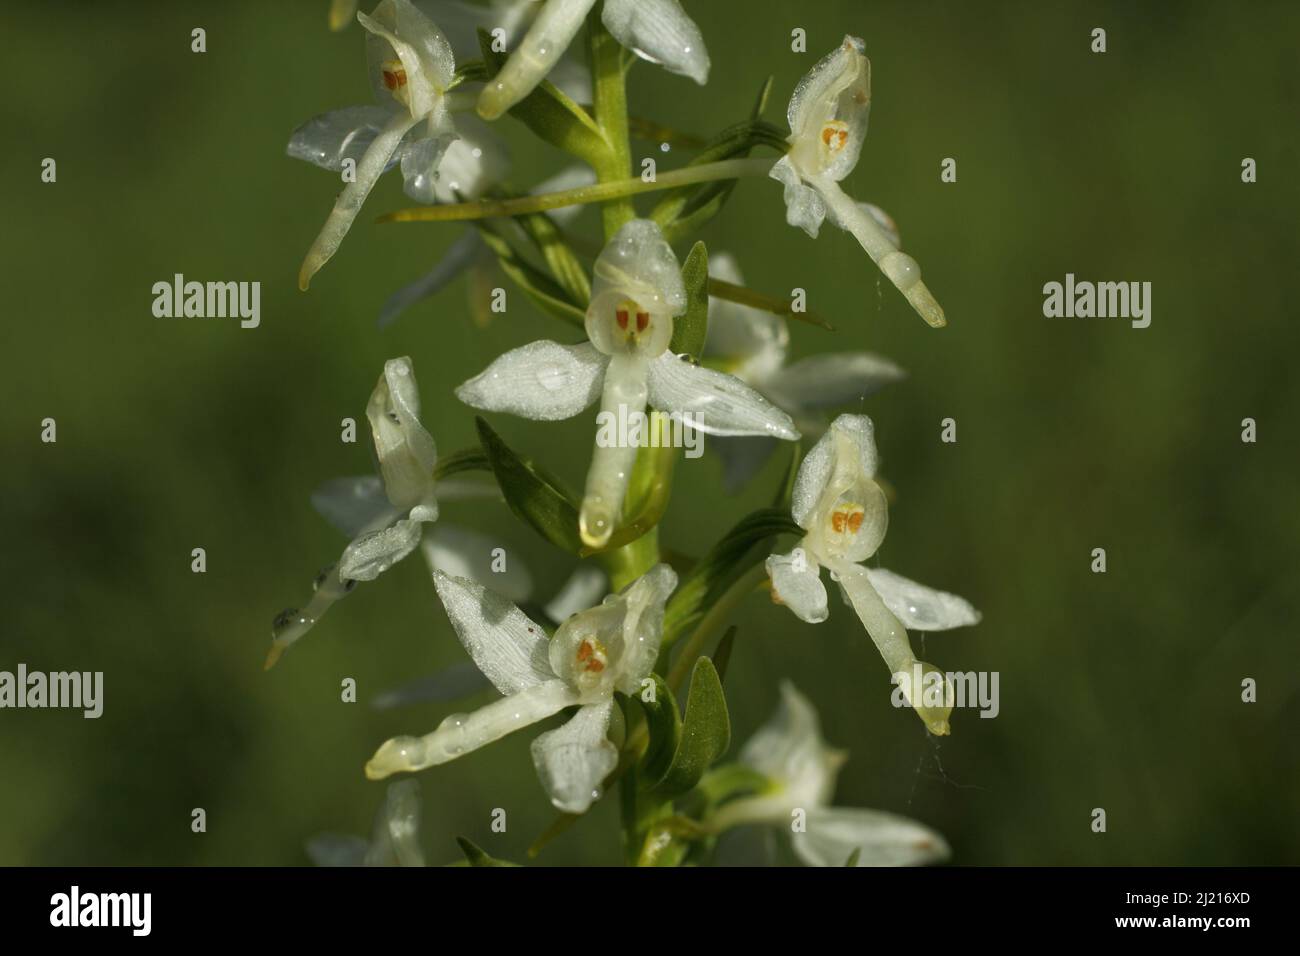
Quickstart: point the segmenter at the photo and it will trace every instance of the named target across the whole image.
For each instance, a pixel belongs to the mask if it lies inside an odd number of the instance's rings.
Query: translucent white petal
[[[531,686],[467,714],[454,714],[444,719],[436,730],[422,737],[395,737],[385,742],[366,765],[365,772],[370,780],[382,779],[394,773],[415,771],[448,762],[540,721],[579,701],[575,692],[559,679]]]
[[[529,94],[557,63],[581,27],[595,0],[548,0],[495,78],[485,84],[477,105],[478,114],[488,120],[496,119]]]
[[[457,239],[428,273],[392,294],[380,311],[379,324],[381,328],[388,326],[406,309],[424,299],[435,295],[477,262],[488,261],[490,254],[476,229],[467,228]]]
[[[892,361],[868,352],[844,352],[813,356],[790,364],[773,375],[763,385],[764,392],[780,406],[789,409],[806,409],[831,407],[848,403],[867,397],[886,385],[904,378],[906,373]]]
[[[450,44],[430,18],[408,0],[382,0],[370,15],[358,13],[358,21],[367,32],[367,53],[372,89],[378,101],[384,104],[395,100],[408,108],[412,117],[427,117],[442,112],[442,96],[450,84],[455,70],[455,63]],[[392,88],[385,78],[385,73],[393,76],[395,59],[404,71],[400,87]]]
[[[531,752],[538,775],[554,806],[564,813],[583,814],[601,794],[601,782],[614,770],[618,762],[618,749],[606,738],[614,703],[609,701],[583,706],[573,717],[560,727],[542,734],[531,744]]]
[[[709,56],[699,29],[682,8],[678,0],[605,0],[602,16],[603,24],[621,44],[648,61],[661,65],[670,72],[689,77],[702,86],[706,83],[710,67]]]
[[[775,439],[748,436],[719,438],[709,443],[710,450],[716,453],[723,462],[723,484],[728,494],[735,494],[762,468],[779,445]]]
[[[417,202],[431,204],[439,200],[441,176],[440,164],[449,147],[456,141],[453,134],[423,136],[404,146],[400,152],[400,165],[403,178],[403,187],[405,194]]]
[[[805,457],[798,471],[792,493],[792,516],[799,525],[808,529],[813,521],[813,511],[831,479],[841,436],[848,439],[856,451],[862,474],[868,478],[874,477],[878,466],[873,424],[868,416],[862,415],[842,414],[835,419],[831,426]]]
[[[810,623],[819,623],[829,618],[827,593],[820,577],[820,566],[806,548],[800,547],[785,555],[771,554],[766,561],[766,568],[771,581],[773,599],[787,606],[800,619]]]
[[[331,525],[350,538],[389,524],[400,514],[386,498],[380,477],[369,475],[365,476],[332,479],[323,483],[311,495],[311,504]]]
[[[789,225],[803,229],[811,238],[816,238],[827,212],[826,205],[819,192],[805,184],[787,156],[775,163],[769,173],[770,177],[784,184],[783,197],[786,208],[786,220]]]
[[[746,743],[739,756],[740,762],[758,771],[780,785],[783,798],[791,808],[800,807],[806,810],[829,803],[834,791],[837,776],[846,756],[844,752],[828,746],[822,736],[818,714],[812,703],[788,680],[781,683],[781,700],[775,713]],[[788,823],[788,813],[785,819],[773,822]]]
[[[362,867],[370,843],[361,837],[332,834],[323,834],[308,841],[306,848],[307,854],[314,864],[321,867]]]
[[[805,832],[792,834],[792,847],[801,860],[811,866],[843,866],[856,849],[859,853],[857,866],[909,866],[940,862],[948,858],[950,851],[942,836],[918,822],[896,815],[869,809],[825,807],[808,811]]]
[[[437,569],[451,576],[474,580],[513,602],[522,602],[531,596],[533,585],[531,574],[519,558],[506,552],[502,541],[467,528],[440,522],[425,532],[421,542],[421,549],[431,571]],[[501,555],[493,554],[500,549]]]
[[[747,384],[762,389],[765,383],[784,364],[790,335],[785,321],[769,312],[710,296],[708,314],[706,354],[727,360],[728,371]],[[743,277],[733,257],[725,252],[709,255],[709,277],[743,286]]]
[[[625,603],[626,611],[622,624],[622,648],[618,659],[612,662],[617,690],[630,695],[639,692],[641,683],[652,671],[659,652],[662,635],[665,604],[678,582],[677,575],[668,564],[657,564],[625,589],[619,597]]]
[[[870,101],[870,66],[862,39],[846,36],[840,46],[823,58],[801,79],[792,96],[787,110],[792,146],[789,158],[802,175],[819,174],[836,181],[842,180],[856,166],[867,130]]]
[[[889,609],[907,629],[926,631],[938,631],[977,624],[981,619],[980,613],[965,599],[951,593],[935,590],[882,568],[867,568],[867,575],[873,587]]]
[[[344,580],[359,581],[373,580],[410,554],[419,543],[422,531],[422,523],[414,520],[403,519],[384,529],[364,534],[350,543],[345,550],[338,566],[338,573]]]
[[[790,416],[734,376],[696,365],[670,353],[665,353],[650,364],[648,401],[651,406],[666,412],[689,416],[688,423],[702,433],[725,436],[752,435],[794,440],[800,435]]]
[[[346,158],[358,163],[375,138],[392,119],[394,111],[386,106],[362,105],[338,109],[313,117],[293,132],[286,150],[288,156],[337,172],[341,171]]]
[[[437,455],[434,440],[420,421],[420,398],[412,364],[408,356],[386,361],[383,374],[369,400],[366,411],[387,496],[394,506],[404,510],[420,507],[419,520],[435,520],[437,513],[433,476]]]
[[[472,407],[490,411],[508,412],[532,420],[554,421],[573,417],[593,403],[601,391],[608,359],[588,343],[572,346],[564,346],[549,340],[542,340],[517,348],[497,358],[480,374],[461,385],[456,391],[457,398]]]
[[[403,138],[419,119],[400,112],[392,114],[387,124],[374,138],[357,164],[354,180],[347,183],[339,194],[327,219],[304,259],[299,271],[299,288],[305,291],[309,286],[311,279],[333,256],[341,244],[378,178],[385,170]]]
[[[457,118],[457,137],[449,142],[437,166],[438,175],[434,187],[434,198],[439,202],[449,203],[478,198],[489,188],[500,183],[510,174],[510,158],[504,142],[488,125],[472,114]]]
[[[424,857],[419,844],[420,804],[418,784],[412,779],[392,783],[388,788],[384,805],[377,817],[371,843],[363,863],[367,866],[425,866]]]
[[[509,695],[555,678],[548,657],[548,640],[545,631],[505,598],[468,579],[453,577],[436,570],[431,573],[436,589],[459,639],[479,668],[502,694]]]
[[[603,571],[595,564],[580,564],[565,582],[559,591],[545,607],[546,614],[553,622],[562,623],[573,614],[599,604],[608,592],[608,579]]]

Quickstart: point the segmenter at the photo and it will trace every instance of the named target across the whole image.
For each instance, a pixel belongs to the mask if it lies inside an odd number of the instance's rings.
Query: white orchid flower
[[[602,22],[618,42],[649,62],[658,64],[673,73],[689,77],[702,85],[706,83],[710,66],[709,56],[698,28],[682,9],[678,0],[605,0],[602,10]],[[545,4],[496,77],[485,85],[478,102],[478,113],[485,119],[496,119],[529,94],[558,64],[597,0],[546,0]]]
[[[397,159],[401,166],[408,196],[427,203],[435,200],[439,166],[456,133],[445,97],[456,70],[451,46],[434,23],[408,0],[382,0],[370,15],[358,12],[357,19],[368,33],[367,54],[372,87],[380,105],[376,107],[355,107],[314,118],[294,133],[289,145],[288,154],[332,168],[336,157],[339,165],[365,142],[364,151],[356,158],[355,176],[345,186],[304,261],[299,274],[299,287],[306,290],[313,275],[334,255],[380,175]],[[408,135],[422,123],[424,128],[408,139]]]
[[[710,298],[706,353],[710,365],[726,370],[789,414],[804,437],[821,436],[827,424],[825,409],[857,401],[906,376],[894,362],[870,352],[839,352],[816,355],[788,364],[789,332],[787,322],[772,313],[721,299]],[[714,444],[723,459],[725,485],[733,492],[759,469],[777,444],[769,438],[729,438]],[[733,257],[724,252],[709,257],[710,276],[737,285],[743,285],[743,277]]]
[[[311,839],[307,846],[308,855],[316,865],[324,867],[387,867],[392,866],[421,867],[426,865],[419,843],[420,814],[419,787],[415,780],[403,780],[390,785],[387,790],[385,802],[376,815],[371,840],[359,837],[328,834]]]
[[[899,250],[896,238],[870,213],[845,193],[839,184],[856,166],[867,130],[870,101],[870,66],[862,39],[846,36],[841,46],[818,62],[797,84],[786,113],[791,130],[789,152],[771,168],[770,176],[783,183],[788,224],[802,228],[814,239],[827,215],[835,225],[851,233],[890,281],[903,293],[919,315],[931,326],[940,327],[947,323],[942,309],[921,279],[920,267],[913,258]]]
[[[620,420],[644,411],[647,404],[664,412],[682,414],[699,431],[715,435],[764,435],[790,440],[800,437],[790,417],[733,376],[687,363],[669,351],[674,317],[685,311],[686,295],[677,261],[655,222],[635,218],[620,229],[595,262],[592,295],[585,319],[589,342],[569,347],[545,339],[505,353],[476,377],[461,385],[456,394],[464,402],[478,409],[507,412],[534,420],[553,421],[576,416],[601,396],[601,411]],[[633,443],[596,442],[580,512],[580,531],[586,545],[599,548],[609,540],[619,519],[637,448]]]
[[[742,824],[767,825],[790,829],[792,849],[809,866],[843,866],[857,850],[856,866],[905,866],[939,862],[950,856],[946,841],[936,832],[913,820],[877,810],[830,806],[837,777],[848,753],[829,747],[823,739],[815,707],[788,681],[783,681],[778,712],[745,744],[738,761],[767,778],[770,784],[764,792],[726,802],[705,823],[714,833]]]
[[[396,737],[383,744],[364,768],[370,780],[446,763],[573,706],[579,709],[559,728],[542,733],[532,744],[532,757],[541,781],[556,808],[569,813],[584,813],[600,795],[602,782],[618,763],[618,748],[607,738],[612,721],[619,715],[613,693],[636,694],[652,671],[660,646],[665,601],[678,582],[672,568],[662,563],[599,605],[571,616],[548,641],[545,631],[507,600],[471,581],[434,571],[434,583],[458,637],[476,664],[505,697],[471,713],[449,715],[434,732],[422,737]]]
[[[499,581],[503,588],[523,597],[531,585],[525,568],[507,565],[510,573],[492,574],[489,566],[493,543],[469,530],[447,527],[425,536],[423,526],[439,518],[438,497],[453,498],[479,497],[492,492],[455,478],[436,484],[432,475],[437,458],[435,441],[421,423],[419,392],[410,358],[402,357],[388,361],[366,408],[381,475],[339,479],[326,483],[313,497],[313,505],[334,525],[353,538],[337,563],[318,575],[313,596],[305,608],[283,610],[273,623],[273,643],[266,667],[272,666],[288,647],[305,635],[335,602],[351,591],[357,582],[373,580],[421,545],[431,566]]]
[[[955,595],[936,591],[883,569],[862,566],[882,544],[887,526],[887,500],[876,481],[877,458],[872,421],[865,415],[839,415],[801,463],[792,492],[792,517],[807,532],[791,554],[772,554],[765,563],[771,580],[773,598],[808,623],[820,623],[828,618],[827,593],[820,576],[821,566],[827,567],[868,632],[905,697],[933,735],[947,735],[952,687],[944,675],[945,705],[928,707],[921,687],[913,687],[913,666],[920,664],[923,686],[938,669],[914,657],[905,627],[931,632],[979,623],[980,615],[967,601]]]

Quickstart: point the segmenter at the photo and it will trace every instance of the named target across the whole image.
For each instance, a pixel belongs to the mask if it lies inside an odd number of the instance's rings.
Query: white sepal
[[[842,867],[854,852],[858,850],[857,867],[915,866],[944,861],[950,854],[947,843],[937,832],[915,821],[882,811],[860,808],[822,807],[808,810],[805,831],[792,833],[792,849],[809,866]]]
[[[639,56],[676,74],[689,77],[702,86],[707,82],[710,65],[710,59],[699,29],[682,8],[678,0],[605,0],[602,16],[603,23],[618,42]]]
[[[690,424],[699,431],[720,436],[763,436],[795,441],[801,436],[790,416],[734,376],[696,365],[666,351],[649,365],[649,405],[666,412],[691,416]]]
[[[546,632],[509,601],[478,583],[463,577],[454,577],[435,569],[432,574],[435,587],[459,639],[478,667],[501,693],[507,695],[555,679],[548,657],[548,641]]]
[[[809,623],[819,623],[825,621],[829,615],[827,593],[820,576],[820,568],[814,557],[804,547],[797,547],[791,553],[782,555],[773,554],[766,559],[766,568],[771,582],[773,599],[788,607],[800,619]]]
[[[542,734],[532,742],[531,753],[539,778],[553,805],[564,813],[583,814],[601,794],[601,783],[618,765],[618,749],[606,738],[615,702],[609,700],[581,707],[576,714],[560,727]]]
[[[456,391],[457,398],[477,409],[512,413],[533,420],[552,421],[571,418],[592,404],[601,393],[607,361],[589,342],[567,347],[546,339],[512,350],[497,358],[483,372],[464,383]]]
[[[951,593],[935,590],[883,568],[867,568],[867,576],[872,586],[889,609],[907,629],[926,631],[939,631],[978,624],[982,616],[966,599]]]

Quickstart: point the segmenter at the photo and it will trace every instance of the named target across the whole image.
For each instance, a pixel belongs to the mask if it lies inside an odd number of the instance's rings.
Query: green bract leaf
[[[491,465],[483,451],[479,447],[461,450],[449,455],[439,458],[433,472],[434,481],[441,481],[460,473],[468,471],[491,471]]]
[[[695,242],[682,267],[682,277],[686,292],[687,304],[684,314],[674,319],[673,332],[669,347],[676,354],[686,353],[697,358],[703,352],[707,331],[708,298],[708,256],[704,242]]]
[[[518,864],[493,858],[482,849],[465,837],[456,837],[457,842],[465,856],[469,866],[474,867],[516,867]]]
[[[579,105],[547,80],[543,80],[532,92],[509,110],[509,114],[522,122],[543,140],[589,163],[599,161],[609,152],[609,146],[603,134],[590,115]],[[489,83],[507,60],[507,54],[493,51],[491,36],[480,28],[478,35]]]
[[[779,534],[786,533],[802,536],[804,532],[790,517],[788,509],[768,508],[753,512],[739,522],[686,574],[666,605],[663,644],[666,648],[699,620],[708,606],[756,560],[764,560],[769,552],[771,539]]]
[[[656,794],[666,797],[682,794],[694,788],[707,769],[724,754],[730,744],[730,725],[725,696],[715,667],[707,657],[699,657],[693,670],[678,748],[664,778],[655,789]]]
[[[728,665],[732,653],[737,632],[737,626],[733,625],[724,633],[723,637],[719,642],[713,656],[714,663],[717,670],[720,682],[725,680]]]
[[[855,847],[844,864],[845,867],[857,867],[861,852],[861,847]]]
[[[585,312],[570,302],[564,289],[518,254],[511,245],[490,226],[482,222],[475,222],[484,241],[496,255],[503,270],[524,292],[533,303],[544,312],[572,325],[583,327],[585,322]]]
[[[504,497],[511,510],[555,546],[577,555],[582,547],[578,529],[578,512],[571,496],[561,489],[558,482],[533,463],[515,454],[481,416],[475,419],[483,448]]]
[[[657,673],[652,675],[655,685],[655,701],[648,701],[638,697],[646,715],[649,741],[641,760],[640,775],[649,787],[664,779],[678,749],[681,735],[681,720],[675,696],[661,676]]]
[[[554,221],[547,214],[538,213],[518,217],[519,223],[538,249],[559,286],[563,289],[569,302],[580,309],[589,301],[591,292],[590,281],[577,256]]]

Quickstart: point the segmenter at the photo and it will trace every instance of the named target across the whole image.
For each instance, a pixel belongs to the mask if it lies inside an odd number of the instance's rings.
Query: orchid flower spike
[[[420,807],[418,782],[409,779],[392,783],[387,790],[385,802],[376,815],[371,839],[367,841],[362,837],[327,834],[312,839],[307,846],[308,855],[316,865],[324,867],[381,867],[398,866],[421,867],[426,865],[419,843]]]
[[[381,475],[333,480],[313,496],[313,504],[329,521],[353,538],[338,562],[318,574],[310,602],[300,610],[289,608],[276,617],[272,630],[273,641],[266,666],[271,668],[287,648],[305,635],[336,601],[352,591],[358,581],[374,580],[421,545],[431,567],[487,578],[492,542],[470,531],[447,527],[424,537],[423,526],[439,518],[438,495],[450,499],[482,496],[483,488],[453,479],[435,484],[433,472],[437,457],[435,442],[420,421],[419,392],[410,358],[404,357],[388,361],[366,408]],[[507,574],[491,574],[502,586],[522,598],[532,586],[525,569],[517,565]]]
[[[953,687],[943,674],[944,699],[936,706],[929,706],[931,695],[922,693],[923,686],[936,680],[927,676],[939,669],[914,657],[905,626],[930,632],[977,624],[981,615],[963,598],[931,589],[881,568],[866,568],[860,563],[873,556],[883,542],[887,525],[887,504],[884,492],[875,481],[877,458],[872,421],[865,415],[842,414],[834,422],[801,463],[792,492],[792,517],[807,533],[790,554],[772,554],[765,564],[771,580],[773,601],[786,605],[802,620],[816,624],[828,619],[827,593],[820,576],[821,566],[827,567],[874,642],[904,696],[932,734],[947,735]],[[913,687],[915,665],[922,676],[922,687]]]
[[[837,778],[848,753],[829,747],[823,739],[815,707],[788,681],[782,682],[779,710],[746,744],[739,757],[740,763],[768,780],[765,790],[726,802],[703,823],[714,833],[742,824],[768,825],[791,831],[792,849],[809,866],[843,866],[857,851],[856,866],[904,866],[940,862],[950,855],[943,836],[913,820],[876,810],[830,806]],[[795,819],[802,819],[803,827],[791,827]]]
[[[715,435],[764,435],[793,441],[800,436],[790,417],[735,377],[684,361],[669,350],[674,317],[684,312],[687,298],[676,258],[655,222],[636,218],[622,226],[595,262],[592,295],[585,317],[589,342],[568,347],[543,339],[502,355],[480,374],[459,387],[456,394],[465,403],[481,410],[510,412],[534,420],[563,420],[579,414],[601,396],[601,418],[629,422],[650,406],[681,417],[700,432]],[[586,545],[596,549],[607,543],[621,517],[624,497],[638,449],[636,442],[601,441],[597,440],[580,511],[580,532]]]
[[[434,732],[421,737],[397,737],[384,742],[364,768],[369,779],[382,779],[394,773],[416,771],[448,762],[571,707],[579,708],[562,726],[537,736],[531,748],[536,771],[554,806],[567,813],[584,813],[600,795],[602,782],[618,763],[618,748],[608,739],[612,722],[622,714],[615,705],[614,693],[638,694],[653,668],[660,647],[665,601],[678,582],[672,568],[662,563],[601,604],[573,615],[560,626],[553,638],[510,602],[474,582],[435,571],[433,581],[457,635],[474,661],[505,697],[471,713],[449,715]]]
[[[649,62],[658,64],[673,73],[689,77],[702,86],[706,83],[710,66],[709,56],[698,28],[683,10],[678,0],[604,0],[601,21],[618,42]],[[480,95],[477,107],[479,115],[488,120],[496,119],[529,94],[556,66],[581,27],[596,0],[546,0],[545,4],[497,76],[486,84]]]
[[[789,333],[786,321],[769,312],[729,301],[710,298],[705,355],[709,364],[733,375],[791,415],[797,427],[805,437],[820,437],[829,422],[825,410],[857,401],[906,376],[904,371],[892,361],[870,352],[840,352],[817,355],[788,364]],[[729,491],[735,491],[761,467],[777,444],[768,438],[732,438],[715,443],[724,465],[724,481]],[[738,286],[745,281],[733,257],[724,252],[709,256],[710,276]]]
[[[370,15],[358,12],[357,19],[368,32],[367,51],[372,88],[381,106],[355,107],[318,116],[293,133],[287,153],[329,168],[342,168],[344,159],[355,160],[354,174],[340,193],[331,212],[303,262],[299,276],[300,289],[306,290],[313,275],[333,256],[344,239],[376,181],[395,159],[401,164],[407,194],[418,201],[431,202],[436,196],[439,167],[446,149],[457,136],[445,97],[454,75],[454,58],[450,45],[434,23],[408,0],[382,0]],[[408,137],[423,122],[423,129]]]
[[[889,280],[903,293],[920,316],[933,328],[946,325],[944,312],[921,279],[920,267],[914,259],[899,250],[897,242],[875,217],[844,193],[839,184],[856,166],[867,130],[870,101],[870,66],[862,39],[846,36],[841,46],[818,62],[797,84],[786,113],[791,130],[789,153],[774,165],[769,176],[783,183],[788,224],[802,228],[814,239],[826,215],[836,225],[852,234]]]

